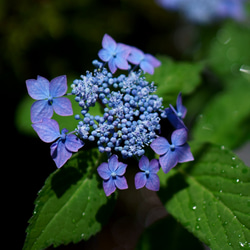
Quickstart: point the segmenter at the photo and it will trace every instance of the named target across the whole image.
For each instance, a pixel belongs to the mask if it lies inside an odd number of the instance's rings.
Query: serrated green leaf
[[[39,193],[38,197],[35,202],[36,206],[34,212],[33,217],[30,219],[24,249],[34,250],[43,249],[51,245],[57,246],[63,244],[67,244],[71,242],[75,243],[81,240],[86,240],[101,230],[102,226],[107,220],[112,211],[114,203],[114,196],[107,198],[102,188],[101,182],[97,175],[96,168],[100,163],[100,153],[92,150],[78,152],[65,166],[51,174],[46,181],[44,186]]]
[[[241,77],[236,80],[228,81],[231,86],[223,92],[221,92],[214,96],[207,105],[203,112],[197,120],[197,121],[191,132],[193,138],[197,141],[205,141],[224,145],[231,148],[235,148],[241,144],[250,137],[249,127],[250,113],[249,109],[250,105],[250,100],[249,96],[250,90],[250,83],[246,78]]]
[[[157,85],[157,89],[156,94],[159,96],[164,97],[164,104],[168,105],[170,103],[175,104],[178,93],[181,92],[184,94],[188,94],[192,93],[195,89],[201,82],[200,75],[201,71],[203,67],[202,64],[186,62],[176,62],[169,58],[164,56],[158,56],[158,58],[162,64],[160,67],[155,69],[155,73],[152,75],[146,75],[147,81],[154,81]]]
[[[174,216],[184,227],[212,249],[241,249],[250,247],[250,169],[239,159],[232,153],[223,146],[222,147],[214,145],[206,144],[201,145],[197,144],[191,144],[191,148],[194,155],[195,161],[188,163],[182,165],[176,169],[176,173],[169,178],[167,175],[160,175],[162,186],[159,192],[160,197],[168,212]]]

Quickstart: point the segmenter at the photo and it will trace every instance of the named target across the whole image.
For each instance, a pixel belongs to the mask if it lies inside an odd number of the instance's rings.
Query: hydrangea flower
[[[120,43],[116,43],[114,39],[110,36],[107,34],[105,34],[102,41],[102,47],[103,47],[98,53],[99,58],[103,61],[108,63],[109,68],[112,73],[116,73],[117,68],[126,70],[130,67],[127,61],[127,58],[130,52],[130,47],[124,44]]]
[[[33,79],[26,80],[26,84],[29,95],[34,99],[38,101],[34,102],[31,108],[31,119],[32,123],[40,122],[45,118],[51,118],[53,114],[53,110],[59,115],[64,116],[68,116],[73,114],[72,106],[70,100],[65,97],[61,97],[67,92],[67,82],[65,75],[59,76],[53,79],[49,82],[46,78],[39,76],[38,75],[37,80]]]
[[[103,180],[104,178],[103,185],[104,191],[106,195],[107,196],[108,196],[113,193],[116,189],[117,188],[122,190],[128,188],[127,182],[125,177],[123,176],[125,173],[127,165],[123,163],[118,161],[118,159],[117,155],[113,155],[109,158],[108,163],[105,162],[100,165],[97,169],[98,173]]]
[[[85,144],[80,140],[78,139],[76,135],[72,134],[65,134],[68,132],[67,129],[62,129],[62,131],[60,134],[58,123],[54,120],[46,118],[44,118],[43,121],[38,123],[32,124],[32,126],[37,133],[41,140],[47,143],[54,142],[57,138],[58,140],[52,144],[50,148],[51,150],[51,155],[53,159],[56,164],[57,168],[59,168],[65,164],[68,159],[72,156],[72,152],[76,152]]]
[[[162,168],[165,173],[169,172],[171,169],[177,165],[177,163],[181,163],[190,161],[194,160],[193,156],[190,150],[190,148],[186,141],[187,141],[187,130],[183,128],[184,129],[179,129],[174,131],[171,136],[171,140],[172,144],[169,143],[167,139],[163,137],[159,137],[154,140],[150,145],[154,152],[160,155],[159,160],[160,164]]]
[[[245,0],[155,0],[159,5],[166,9],[173,10],[177,10],[183,14],[186,18],[194,22],[204,24],[212,22],[216,20],[229,17],[239,21],[245,19],[245,13],[244,6]]]
[[[155,67],[159,67],[161,64],[161,62],[153,56],[149,54],[144,54],[141,50],[137,49],[139,48],[131,47],[131,51],[128,57],[128,61],[132,63],[132,64],[139,65],[142,70],[152,75],[154,73],[154,69]]]
[[[148,189],[154,191],[158,191],[160,186],[160,182],[157,173],[159,170],[159,164],[158,160],[154,159],[149,162],[148,158],[146,156],[142,156],[139,162],[139,168],[144,172],[138,172],[135,176],[135,185],[136,189],[139,189],[145,186]]]

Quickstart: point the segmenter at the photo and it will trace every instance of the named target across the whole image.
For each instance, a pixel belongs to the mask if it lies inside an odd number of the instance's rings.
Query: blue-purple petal
[[[104,180],[103,183],[103,188],[106,195],[107,196],[111,195],[116,189],[115,183],[114,182],[112,178],[111,178],[107,180]]]
[[[112,57],[108,62],[108,64],[110,71],[114,74],[116,72],[117,68],[114,57]]]
[[[164,173],[168,173],[171,169],[177,165],[178,161],[178,159],[176,153],[173,151],[169,150],[165,155],[160,156],[159,161],[161,166]]]
[[[50,94],[49,91],[49,82],[46,78],[39,76],[38,75],[37,80],[33,79],[26,80],[26,85],[28,92],[28,93],[33,99],[38,100],[42,100],[48,98]]]
[[[158,175],[154,173],[151,173],[145,185],[146,188],[153,191],[158,191],[160,188],[160,183]]]
[[[105,62],[109,61],[112,57],[112,55],[109,51],[105,49],[101,49],[98,53],[99,58],[103,61]]]
[[[135,187],[136,189],[140,189],[140,188],[144,187],[147,181],[147,178],[145,173],[143,172],[138,172],[135,176]]]
[[[66,93],[67,89],[67,79],[66,75],[61,75],[63,76],[59,76],[51,80],[50,85],[50,96],[55,97],[60,97],[64,95]]]
[[[59,142],[58,140],[57,145],[56,149],[55,146],[52,146],[51,150],[51,154],[52,158],[54,161],[57,167],[57,168],[61,168],[67,161],[72,155],[72,153],[68,151],[65,147],[65,145],[59,138]]]
[[[77,136],[73,134],[68,134],[70,135],[66,135],[65,146],[69,151],[73,152],[77,152],[80,148],[84,146],[84,142],[77,137]]]
[[[43,121],[38,123],[32,124],[33,129],[36,131],[41,140],[48,143],[53,141],[60,137],[59,127],[58,123],[54,120],[45,118]]]
[[[172,145],[173,143],[176,146],[180,146],[184,144],[185,142],[186,144],[188,133],[187,135],[187,130],[185,128],[179,129],[178,129],[173,132],[171,136]]]
[[[145,59],[144,60],[151,64],[154,68],[157,67],[159,67],[161,64],[161,62],[156,58],[150,54],[145,54]]]
[[[117,155],[113,155],[109,158],[108,165],[108,166],[111,172],[116,172],[117,169],[119,164]]]
[[[130,53],[128,57],[128,61],[131,62],[131,63],[136,65],[140,64],[140,63],[144,58],[144,54],[140,49],[133,47],[131,47],[131,49]]]
[[[73,111],[71,102],[68,98],[64,97],[61,97],[53,99],[53,105],[52,105],[55,112],[56,113],[61,116],[68,116],[73,115]]]
[[[116,56],[118,57],[114,58],[114,62],[117,68],[125,70],[129,69],[129,65],[127,61],[124,57],[120,56]]]
[[[123,176],[118,176],[114,179],[114,183],[117,188],[123,190],[128,188],[128,185],[125,177]]]
[[[144,61],[143,59],[140,63],[140,67],[143,71],[148,73],[152,75],[153,73],[154,75],[154,67],[149,62],[144,59]]]
[[[110,36],[107,34],[105,34],[102,41],[102,46],[103,48],[108,50],[111,51],[115,51],[116,47],[116,43],[114,39]]]
[[[181,146],[182,147],[177,147],[175,150],[178,158],[178,162],[182,163],[185,162],[193,161],[194,159],[194,158],[191,152],[190,147],[187,143]]]
[[[108,163],[105,162],[103,163],[102,164],[98,166],[97,171],[101,178],[105,180],[108,180],[110,178],[111,174],[111,172],[108,166]]]
[[[159,137],[155,139],[150,145],[150,146],[154,151],[156,154],[161,155],[165,154],[169,149],[170,147],[170,145],[166,138],[163,137]]]
[[[143,155],[140,160],[139,163],[139,168],[144,171],[149,170],[149,161],[147,157]]]
[[[152,159],[149,164],[150,175],[152,173],[157,173],[158,172],[160,168],[159,165],[159,161],[156,159]]]
[[[50,105],[49,104],[47,100],[39,100],[35,102],[34,102],[31,107],[31,119],[32,123],[35,123],[40,122],[45,118],[51,118],[53,114],[53,107]]]
[[[124,175],[127,167],[127,164],[125,164],[121,162],[118,163],[118,168],[116,169],[116,173],[119,177],[120,176]]]

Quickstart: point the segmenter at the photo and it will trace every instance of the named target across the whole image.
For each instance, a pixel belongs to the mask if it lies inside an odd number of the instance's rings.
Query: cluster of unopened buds
[[[104,193],[108,196],[117,189],[128,189],[127,181],[124,176],[127,166],[121,159],[133,157],[139,161],[139,171],[135,176],[135,185],[136,189],[144,187],[157,192],[160,186],[159,178],[157,174],[160,168],[166,173],[179,163],[192,161],[193,157],[187,142],[187,129],[182,120],[185,116],[187,110],[182,104],[181,93],[177,98],[176,109],[171,105],[164,110],[162,103],[162,99],[155,94],[156,88],[153,83],[147,82],[144,73],[154,74],[154,68],[160,66],[160,61],[150,54],[145,54],[137,48],[116,42],[109,35],[105,34],[102,41],[102,48],[98,54],[101,61],[94,60],[93,65],[97,68],[92,72],[88,72],[79,79],[74,80],[71,85],[72,91],[67,94],[67,81],[66,76],[60,76],[53,79],[49,82],[46,78],[39,76],[35,79],[26,80],[26,84],[29,95],[36,100],[31,107],[31,116],[32,126],[42,141],[49,143],[53,143],[50,147],[52,157],[57,167],[62,167],[72,155],[89,142],[95,143],[101,153],[107,154],[108,160],[100,165],[96,170],[103,180]],[[65,128],[60,131],[57,121],[51,118],[54,112],[62,116],[68,116],[73,115],[71,102],[66,96],[70,94],[73,95],[81,108],[81,114],[76,114],[74,118],[79,122],[74,131],[69,132]],[[173,130],[167,132],[171,135],[169,139],[161,136],[166,128],[160,126],[162,120],[167,120]],[[155,153],[159,155],[159,159],[149,160],[144,152],[147,147],[152,149]],[[102,115],[93,116],[90,109],[98,103],[102,109]],[[128,74],[112,75],[118,70],[127,70]]]

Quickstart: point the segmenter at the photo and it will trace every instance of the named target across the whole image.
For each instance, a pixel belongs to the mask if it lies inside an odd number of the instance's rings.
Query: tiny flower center
[[[182,117],[182,113],[180,112],[178,112],[177,115],[180,119]]]
[[[173,151],[175,150],[175,145],[171,144],[170,146],[170,150]]]
[[[51,105],[53,104],[53,99],[50,95],[48,99],[48,104]]]
[[[147,179],[149,176],[149,170],[146,170],[145,172]]]
[[[66,135],[67,134],[63,133],[61,135],[61,140],[64,140],[62,141],[66,140]]]
[[[113,172],[112,171],[111,176],[114,180],[116,178],[116,174],[117,173]]]

